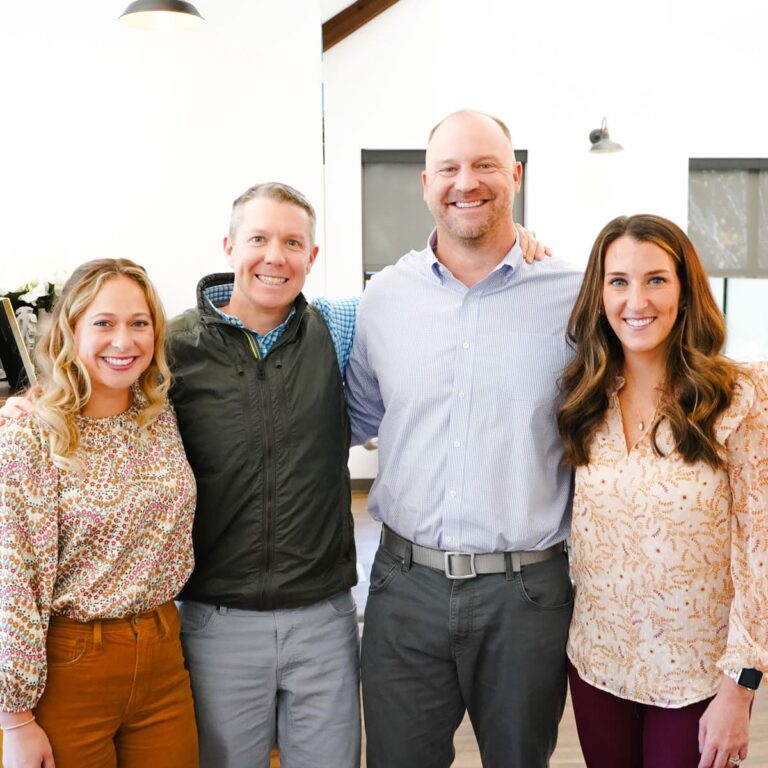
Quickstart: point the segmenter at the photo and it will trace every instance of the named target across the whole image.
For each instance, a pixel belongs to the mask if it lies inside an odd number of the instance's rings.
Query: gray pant
[[[270,611],[252,611],[222,608],[186,601],[180,605],[182,628],[181,637],[192,685],[200,742],[200,768],[268,768],[272,744],[278,744],[283,768],[358,768],[360,761],[359,658],[356,607],[349,591],[304,608]]]
[[[365,618],[362,648],[362,673],[368,768],[447,768],[454,758],[453,737],[466,709],[470,715],[485,768],[546,768],[553,753],[566,696],[566,664],[565,647],[574,598],[565,555],[524,567],[520,573],[492,574],[461,581],[448,580],[442,572],[402,562],[381,547],[374,561]]]

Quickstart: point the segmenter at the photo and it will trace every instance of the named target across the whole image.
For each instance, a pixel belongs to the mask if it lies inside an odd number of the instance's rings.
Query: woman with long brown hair
[[[654,215],[615,218],[598,234],[568,329],[577,355],[562,377],[564,399],[557,418],[569,461],[576,469],[572,543],[576,599],[568,647],[570,684],[580,739],[588,768],[722,768],[739,764],[747,755],[751,704],[762,673],[768,670],[768,371],[764,365],[740,366],[722,355],[725,336],[724,320],[692,243],[675,223]]]
[[[191,531],[196,488],[166,395],[171,378],[164,354],[165,322],[161,303],[143,268],[127,260],[104,259],[85,263],[73,273],[54,309],[51,329],[36,350],[41,384],[32,411],[0,430],[0,720],[3,768],[160,768],[194,768],[197,764],[197,744],[191,690],[179,643],[179,620],[173,600],[193,566]]]

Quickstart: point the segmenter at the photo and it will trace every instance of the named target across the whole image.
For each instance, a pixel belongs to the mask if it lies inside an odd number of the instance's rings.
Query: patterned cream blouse
[[[0,429],[0,711],[21,711],[35,706],[46,684],[46,636],[50,615],[64,615],[79,621],[121,617],[152,609],[176,596],[193,567],[191,532],[195,500],[195,482],[184,452],[170,406],[140,433],[135,420],[136,406],[121,415],[101,419],[80,417],[82,474],[59,471],[48,458],[46,446],[33,418],[27,416]]]
[[[702,462],[687,465],[674,450],[669,425],[661,424],[656,441],[667,457],[657,457],[652,450],[649,429],[628,454],[617,395],[613,396],[604,421],[593,439],[589,466],[577,469],[573,516],[573,577],[576,583],[576,599],[567,652],[582,679],[594,686],[631,701],[673,708],[701,701],[717,692],[724,670],[755,667],[768,672],[768,365],[751,366],[749,380],[743,381],[727,411],[721,417],[715,434],[727,450],[727,469],[715,470]]]

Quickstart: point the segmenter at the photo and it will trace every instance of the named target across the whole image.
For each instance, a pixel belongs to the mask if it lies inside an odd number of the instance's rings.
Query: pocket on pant
[[[49,635],[46,644],[46,655],[47,667],[50,669],[62,668],[74,666],[80,661],[85,654],[88,648],[88,644],[86,638],[82,636],[59,636],[55,635]]]
[[[191,635],[201,633],[210,627],[218,614],[216,606],[192,601],[183,601],[178,604],[178,609],[181,621],[181,634],[186,635]]]
[[[516,578],[519,591],[526,602],[539,609],[552,610],[567,608],[572,606],[574,597],[574,591],[569,572],[567,557],[559,556],[551,560],[524,566]]]
[[[395,578],[400,571],[402,566],[401,561],[395,557],[386,550],[380,548],[377,552],[372,566],[370,579],[369,594],[374,594],[383,591]]]
[[[356,613],[357,607],[350,590],[341,592],[325,600],[333,614],[340,617]]]

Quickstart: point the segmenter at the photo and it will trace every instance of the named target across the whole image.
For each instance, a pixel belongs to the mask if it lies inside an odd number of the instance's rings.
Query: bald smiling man
[[[359,307],[357,331],[347,372],[347,392],[355,442],[379,435],[380,469],[368,501],[371,514],[385,525],[374,564],[365,618],[362,657],[363,694],[369,768],[448,768],[454,757],[453,736],[466,710],[470,714],[485,767],[545,768],[554,750],[566,690],[565,647],[573,596],[564,544],[569,531],[571,472],[560,464],[562,449],[555,421],[560,373],[571,357],[564,330],[582,279],[579,270],[555,258],[530,265],[523,261],[511,209],[523,178],[506,125],[495,117],[463,110],[447,117],[430,133],[423,179],[424,199],[437,224],[424,251],[412,251],[372,280]]]

